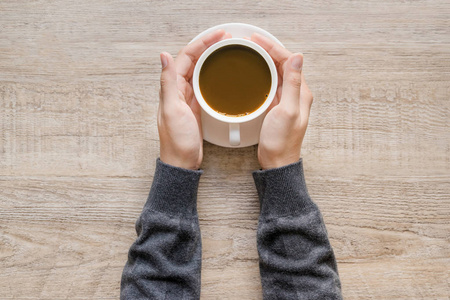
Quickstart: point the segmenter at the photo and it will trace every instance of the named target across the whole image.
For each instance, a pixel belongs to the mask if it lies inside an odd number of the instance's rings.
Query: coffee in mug
[[[236,44],[232,44],[219,48],[209,55],[203,63],[199,76],[199,82],[200,90],[205,101],[212,109],[221,114],[228,116],[234,116],[238,117],[250,114],[258,109],[266,100],[270,92],[272,83],[271,72],[266,60],[256,51],[248,46]]]

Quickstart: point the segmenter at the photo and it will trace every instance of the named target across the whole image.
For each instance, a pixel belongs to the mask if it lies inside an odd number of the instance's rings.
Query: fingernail
[[[292,68],[294,68],[296,70],[301,70],[302,68],[303,60],[303,56],[299,54],[296,54],[293,58],[291,64]]]
[[[166,66],[167,66],[168,62],[166,55],[163,53],[161,53],[160,56],[161,64],[163,70]]]

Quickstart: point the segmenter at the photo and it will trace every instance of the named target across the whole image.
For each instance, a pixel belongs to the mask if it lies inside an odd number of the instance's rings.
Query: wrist
[[[260,165],[262,170],[265,170],[278,168],[282,167],[298,162],[300,158],[300,153],[297,155],[290,155],[275,157],[265,158],[267,157],[260,157],[259,160]]]
[[[168,155],[161,152],[160,156],[160,160],[164,163],[172,166],[181,168],[189,170],[199,170],[200,168],[201,163],[197,160],[189,159],[178,156]]]

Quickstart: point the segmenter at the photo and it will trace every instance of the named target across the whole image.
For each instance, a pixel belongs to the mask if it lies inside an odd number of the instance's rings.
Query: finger
[[[303,74],[302,76],[302,82],[300,99],[300,103],[301,119],[302,127],[306,128],[308,123],[312,104],[313,102],[313,96],[309,88],[306,83]]]
[[[173,101],[178,99],[177,92],[178,92],[177,83],[177,77],[175,65],[174,61],[171,55],[166,52],[160,53],[161,66],[162,68],[160,80],[161,87],[160,88],[160,101],[162,102]]]
[[[278,83],[278,84],[276,92],[276,98],[278,98],[278,103],[280,98],[281,99],[283,80],[283,79],[280,73],[278,72],[277,71]]]
[[[184,77],[188,80],[192,75],[195,63],[203,52],[210,46],[215,43],[221,40],[225,37],[226,33],[224,30],[218,30],[189,44],[182,49],[178,55],[176,59],[176,69],[178,74]]]
[[[189,80],[189,82],[183,77],[179,75],[177,75],[177,79],[178,89],[181,91],[182,95],[182,99],[183,97],[185,101],[188,100],[190,96],[189,92],[192,91],[192,84]]]
[[[284,64],[292,53],[282,46],[276,42],[268,38],[257,33],[253,33],[250,39],[255,42],[265,49],[272,58],[277,65],[282,69],[278,70],[283,73],[284,71]]]
[[[297,111],[300,107],[300,93],[302,80],[302,76],[303,54],[297,53],[290,56],[286,63],[285,69],[283,77],[282,95],[281,99],[280,104],[286,106],[290,110]]]
[[[194,96],[192,100],[189,105],[193,113],[196,118],[198,124],[201,129],[201,107],[195,97]]]
[[[279,99],[280,98],[276,97],[269,106],[267,110],[267,112],[268,112],[273,109],[273,108],[279,104]]]
[[[228,39],[233,37],[232,36],[230,32],[229,34],[228,32],[224,35],[224,39]]]
[[[303,73],[302,72],[302,77],[300,102],[301,108],[306,108],[304,109],[310,110],[311,107],[313,102],[313,96],[305,80]]]
[[[193,86],[192,79],[184,85],[185,87],[184,97],[187,104],[190,106],[192,102],[195,98],[194,92],[193,90]]]

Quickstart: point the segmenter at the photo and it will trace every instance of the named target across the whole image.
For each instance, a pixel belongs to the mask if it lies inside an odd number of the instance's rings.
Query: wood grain
[[[450,269],[450,8],[449,1],[241,1],[230,4],[220,1],[45,1],[0,1],[0,299],[118,299],[120,278],[129,247],[135,238],[134,223],[142,208],[151,183],[159,146],[155,117],[158,103],[159,52],[168,51],[174,55],[194,36],[210,26],[230,22],[246,22],[269,30],[292,51],[302,51],[305,56],[304,74],[316,98],[302,152],[309,192],[321,208],[338,261],[345,299],[449,299]],[[200,184],[198,204],[203,243],[202,299],[262,299],[255,238],[259,206],[250,171],[257,169],[256,148],[226,149],[205,143],[204,174]]]

